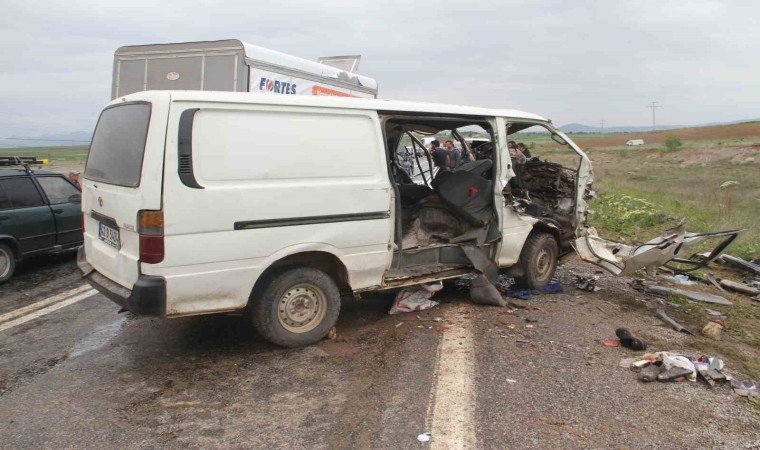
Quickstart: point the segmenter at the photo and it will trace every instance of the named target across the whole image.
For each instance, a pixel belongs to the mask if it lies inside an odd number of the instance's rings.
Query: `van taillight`
[[[159,263],[164,259],[164,252],[163,211],[141,210],[138,214],[139,252],[141,262],[154,264]]]

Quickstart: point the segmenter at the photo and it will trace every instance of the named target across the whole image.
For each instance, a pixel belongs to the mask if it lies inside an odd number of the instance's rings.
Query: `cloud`
[[[113,52],[122,45],[235,38],[309,59],[331,54],[362,53],[361,72],[378,80],[381,97],[529,110],[551,118],[557,123],[577,122],[640,125],[648,123],[649,115],[644,106],[653,99],[665,105],[657,114],[662,123],[686,124],[757,117],[760,100],[760,61],[754,56],[760,46],[760,29],[755,22],[760,9],[754,2],[724,1],[664,2],[649,0],[635,2],[559,1],[456,2],[452,1],[290,1],[268,2],[232,1],[134,1],[113,5],[103,2],[73,0],[66,2],[16,2],[5,6],[0,28],[2,66],[0,70],[0,133],[20,135],[92,130],[100,109],[109,101]]]

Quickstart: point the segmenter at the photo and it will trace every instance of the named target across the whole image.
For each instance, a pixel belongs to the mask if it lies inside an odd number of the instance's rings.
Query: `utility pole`
[[[606,124],[605,120],[601,119],[599,122],[599,124],[602,130],[604,130],[605,122]]]
[[[651,103],[646,106],[646,108],[651,108],[652,110],[652,130],[656,132],[656,108],[662,108],[662,105],[659,105],[658,102],[652,101]]]

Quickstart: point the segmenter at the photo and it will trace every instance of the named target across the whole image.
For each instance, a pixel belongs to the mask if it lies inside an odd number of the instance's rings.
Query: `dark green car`
[[[0,284],[11,278],[18,261],[29,256],[58,252],[80,246],[83,240],[81,225],[81,194],[79,189],[62,175],[58,173],[38,170],[31,172],[19,167],[0,169]]]

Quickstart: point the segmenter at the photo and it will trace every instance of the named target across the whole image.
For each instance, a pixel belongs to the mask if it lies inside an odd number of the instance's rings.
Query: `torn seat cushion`
[[[454,170],[456,172],[465,171],[481,176],[487,171],[493,167],[493,162],[489,159],[481,159],[483,160],[469,161],[462,164]]]
[[[440,196],[453,212],[473,226],[482,226],[492,218],[492,209],[493,195],[490,181],[466,171],[454,172],[443,181],[437,189]]]

